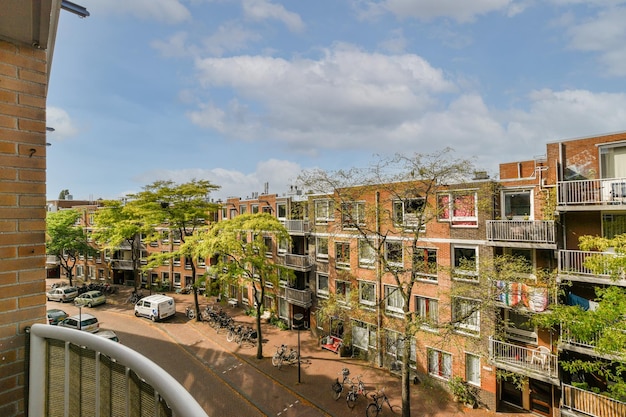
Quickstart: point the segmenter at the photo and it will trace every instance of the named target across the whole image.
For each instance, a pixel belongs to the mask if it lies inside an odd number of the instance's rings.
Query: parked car
[[[88,291],[81,294],[74,299],[74,303],[77,305],[92,307],[102,304],[106,304],[106,298],[104,294],[100,291],[96,290],[91,290],[93,291]]]
[[[135,304],[134,311],[135,317],[143,316],[149,318],[153,321],[162,320],[175,315],[176,311],[175,305],[175,301],[172,297],[160,294],[154,294],[141,299]]]
[[[101,330],[95,334],[97,335],[119,343],[120,341],[117,335],[114,331],[110,330]]]
[[[68,317],[60,322],[59,322],[58,326],[76,329],[93,333],[99,332],[99,324],[98,320],[95,316],[85,313],[75,315]]]
[[[68,317],[68,314],[64,311],[60,309],[48,309],[47,312],[48,323],[52,325],[56,325],[61,321]]]
[[[67,286],[65,287],[61,287],[52,289],[46,293],[47,300],[50,301],[69,302],[75,299],[78,295],[78,289],[74,287]]]

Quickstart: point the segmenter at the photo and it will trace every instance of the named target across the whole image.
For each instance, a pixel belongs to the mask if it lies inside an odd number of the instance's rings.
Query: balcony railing
[[[609,179],[580,180],[572,181],[558,181],[558,191],[557,204],[561,206],[582,205],[617,205],[626,204],[626,178],[613,178]]]
[[[111,266],[113,269],[124,270],[133,270],[133,262],[132,260],[112,259],[111,260]]]
[[[561,326],[560,337],[560,342],[566,344],[575,346],[587,349],[593,350],[597,344],[598,334],[592,336],[587,338],[576,337],[568,328],[564,328],[564,326]]]
[[[295,268],[301,270],[307,270],[311,268],[312,264],[310,257],[307,255],[285,254],[284,257],[284,265],[291,268]]]
[[[30,329],[28,400],[28,417],[51,416],[105,415],[146,417],[163,416],[192,416],[207,417],[206,413],[182,385],[155,363],[128,347],[87,332],[36,323]]]
[[[535,372],[536,374],[545,375],[552,379],[558,379],[558,356],[548,352],[547,348],[529,348],[493,339],[490,339],[490,359],[503,368]]]
[[[305,308],[309,308],[312,303],[312,294],[311,290],[307,289],[301,290],[285,287],[285,297],[288,302]]]
[[[535,243],[544,243],[553,244],[556,242],[554,221],[542,220],[487,220],[487,240],[492,241],[522,242]]]
[[[308,220],[286,220],[285,219],[284,224],[288,232],[297,233],[307,233],[310,231],[309,228],[309,224]]]
[[[562,384],[562,404],[561,408],[581,413],[594,417],[621,417],[626,416],[626,403],[618,401],[608,397],[575,387],[566,384]]]
[[[558,267],[558,271],[559,275],[571,276],[578,276],[592,278],[610,279],[611,275],[608,266],[599,271],[594,271],[585,266],[585,261],[591,257],[596,256],[619,256],[614,253],[610,252],[578,251],[580,250],[559,250]],[[621,277],[620,281],[624,281],[623,277]]]

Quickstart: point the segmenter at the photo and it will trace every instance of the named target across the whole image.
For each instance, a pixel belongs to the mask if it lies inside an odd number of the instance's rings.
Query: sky
[[[137,191],[159,179],[180,183],[203,178],[222,188],[210,195],[214,199],[268,192],[284,196],[302,170],[321,169],[332,171],[366,166],[380,158],[391,154],[435,153],[449,146],[457,157],[474,159],[476,168],[497,178],[499,163],[527,160],[544,155],[547,142],[626,131],[626,0],[105,0],[73,0],[91,12],[84,20],[66,11],[61,11],[48,92],[47,125],[56,131],[48,133],[47,199],[55,199],[66,188],[75,199],[114,199]]]

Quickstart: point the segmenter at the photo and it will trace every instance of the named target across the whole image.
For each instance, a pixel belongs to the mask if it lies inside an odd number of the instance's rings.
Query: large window
[[[343,269],[350,269],[350,246],[349,242],[335,242],[335,254],[336,268]]]
[[[611,239],[618,235],[626,233],[626,214],[615,214],[602,214],[602,229],[603,237]]]
[[[427,353],[428,355],[428,373],[433,376],[445,379],[450,379],[452,375],[452,355],[443,351],[435,349],[428,349]]]
[[[509,339],[523,342],[537,344],[537,334],[536,327],[532,325],[528,316],[511,309],[503,309],[505,329],[506,334]]]
[[[422,279],[433,281],[437,281],[437,252],[435,249],[423,248],[416,248],[413,256],[413,260],[416,272],[420,277]]]
[[[438,220],[450,222],[452,226],[458,226],[473,227],[478,225],[477,210],[477,194],[474,192],[457,192],[448,194],[438,194]]]
[[[416,304],[416,311],[417,315],[421,321],[422,326],[428,328],[436,328],[439,320],[438,309],[439,305],[437,299],[420,296],[415,296]]]
[[[342,228],[354,228],[358,225],[365,225],[365,202],[352,202],[350,203],[342,203],[341,206]]]
[[[454,278],[459,279],[474,280],[474,281],[478,280],[477,259],[478,261],[477,251],[477,247],[473,246],[464,246],[454,245],[452,249],[454,270]]]
[[[370,243],[372,243],[364,239],[359,239],[358,243],[359,255],[359,267],[364,268],[373,268],[375,265],[375,261],[376,257],[375,252]]]
[[[337,280],[336,283],[336,295],[337,301],[342,303],[346,303],[349,301],[350,293],[350,282],[348,281],[343,281]]]
[[[376,305],[376,286],[374,282],[366,281],[359,281],[359,300],[360,304],[371,307]]]
[[[469,332],[473,334],[476,334],[480,332],[480,301],[463,298],[454,298],[452,301],[452,320],[457,328],[465,332]]]
[[[480,387],[481,382],[480,377],[480,357],[476,355],[469,353],[465,353],[465,367],[466,381],[471,384]]]
[[[401,291],[398,287],[394,286],[384,285],[385,299],[385,310],[390,313],[395,314],[404,314],[403,308],[404,306],[404,302]]]
[[[387,264],[387,268],[399,269],[403,268],[403,245],[402,241],[385,241],[385,257]]]
[[[328,249],[328,238],[324,237],[317,237],[316,240],[316,259],[319,260],[323,260],[327,261],[329,256]]]
[[[287,207],[286,203],[277,203],[276,206],[277,214],[277,218],[280,220],[285,220],[287,217]]]
[[[509,190],[503,192],[503,211],[502,215],[507,219],[512,220],[523,220],[532,219],[532,205],[531,190]]]
[[[328,275],[318,273],[317,276],[317,290],[316,294],[320,297],[325,298],[327,298],[329,294],[329,280]]]
[[[316,200],[314,205],[315,215],[315,222],[318,224],[325,224],[334,219],[334,200]]]
[[[411,199],[393,201],[393,216],[396,225],[408,228],[413,228],[418,227],[422,219],[421,217],[423,213],[425,202],[425,198],[415,198]]]
[[[363,350],[368,350],[370,346],[375,349],[376,347],[376,332],[377,326],[360,321],[352,320],[351,324],[352,332],[352,342],[353,346]]]

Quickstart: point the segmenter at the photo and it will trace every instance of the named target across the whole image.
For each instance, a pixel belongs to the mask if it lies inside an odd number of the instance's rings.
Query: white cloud
[[[360,2],[359,7],[362,7],[362,15],[369,16],[375,16],[381,14],[383,10],[387,10],[400,19],[411,18],[427,21],[442,17],[445,18],[450,18],[462,23],[474,21],[477,16],[497,11],[505,12],[509,16],[520,12],[523,8],[520,2],[514,4],[513,0],[475,0],[469,1],[447,0],[373,0]]]
[[[143,20],[152,20],[162,22],[169,24],[177,24],[187,21],[191,18],[191,14],[187,8],[178,0],[109,0],[103,1],[99,0],[91,2],[87,0],[83,5],[89,10],[92,15],[103,14],[109,14],[130,15]]]
[[[299,15],[288,11],[281,5],[273,3],[267,0],[243,0],[242,5],[245,16],[249,19],[259,21],[270,19],[277,20],[285,24],[290,31],[295,32],[300,32],[304,30],[305,26]]]
[[[188,55],[189,51],[186,45],[186,42],[188,35],[186,32],[179,32],[172,35],[165,41],[161,40],[156,40],[151,42],[152,47],[160,52],[162,56],[170,58],[175,57],[182,57]]]
[[[51,139],[60,140],[68,139],[75,136],[79,133],[79,129],[75,126],[68,113],[64,110],[60,108],[52,106],[47,106],[46,117],[47,118],[46,125],[48,127],[55,128],[54,132],[49,133]]]
[[[202,40],[203,48],[211,54],[216,56],[220,56],[226,52],[238,51],[248,47],[251,42],[256,42],[261,39],[260,35],[254,32],[247,30],[237,23],[230,22],[220,26],[216,32]]]

